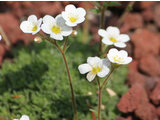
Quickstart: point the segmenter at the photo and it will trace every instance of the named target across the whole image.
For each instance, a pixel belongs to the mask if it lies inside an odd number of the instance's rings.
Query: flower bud
[[[72,31],[72,36],[75,36],[79,33],[75,30]]]
[[[42,38],[39,36],[38,36],[34,38],[34,40],[37,44],[38,43],[42,42]]]

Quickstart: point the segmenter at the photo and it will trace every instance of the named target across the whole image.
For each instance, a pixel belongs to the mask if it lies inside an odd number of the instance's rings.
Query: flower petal
[[[118,42],[113,44],[117,47],[122,48],[126,47],[126,44],[122,42]]]
[[[127,57],[126,59],[125,57],[125,62],[122,64],[130,64],[128,63],[132,62],[132,58],[131,57]]]
[[[118,41],[123,42],[127,42],[131,39],[130,38],[127,34],[120,34],[117,39]]]
[[[56,40],[63,40],[63,36],[60,34],[56,34],[52,33],[51,35],[50,33],[50,37]]]
[[[52,25],[55,24],[56,21],[55,20],[52,16],[48,15],[45,15],[43,18],[43,23],[51,25],[50,24]]]
[[[81,23],[86,19],[84,17],[80,17],[75,23]]]
[[[114,48],[110,49],[107,55],[107,56],[110,62],[111,61],[112,63],[116,63],[115,62],[113,58],[114,56],[118,54],[118,50]]]
[[[42,23],[42,19],[43,20],[41,17],[38,21],[37,26],[40,27]]]
[[[76,7],[74,5],[70,4],[65,7],[65,11],[70,12],[72,12],[76,10]]]
[[[63,27],[62,29],[64,30],[60,33],[64,36],[70,36],[68,35],[72,34],[72,28]]]
[[[46,24],[42,24],[41,28],[43,32],[45,32],[47,34],[51,34],[52,33],[51,28],[51,27]]]
[[[87,74],[87,78],[89,82],[93,81],[96,75],[97,74],[93,74],[92,72],[90,72]]]
[[[25,33],[32,33],[32,26],[33,26],[31,22],[25,21],[23,21],[20,25],[20,29]]]
[[[120,50],[119,53],[120,56],[123,57],[123,58],[128,57],[128,53],[124,50]]]
[[[108,54],[110,54],[114,55],[118,53],[118,50],[115,48],[111,48],[113,49],[110,49]]]
[[[102,59],[102,64],[108,67],[109,67],[111,63],[110,62],[108,58],[104,58],[106,59]]]
[[[102,37],[107,37],[108,33],[103,29],[99,29],[98,32],[98,34]]]
[[[77,25],[77,23],[73,23],[66,21],[66,24],[69,26],[73,27]]]
[[[1,41],[2,37],[0,34],[0,39]]]
[[[96,74],[100,77],[104,77],[108,74],[110,70],[107,66],[103,66],[102,70]]]
[[[95,65],[97,66],[99,62],[100,64],[101,60],[100,58],[96,56],[97,57],[88,57],[87,59],[87,63],[92,66],[96,66]]]
[[[30,22],[35,23],[37,22],[37,17],[34,15],[30,15],[28,18],[29,23]]]
[[[82,64],[78,66],[78,70],[79,70],[81,74],[84,74],[92,70],[91,66],[88,64]]]
[[[20,119],[21,120],[30,120],[28,116],[27,115],[23,115]]]
[[[105,45],[113,45],[113,42],[111,41],[107,38],[103,38],[102,41]]]
[[[81,8],[77,8],[76,12],[81,16],[85,16],[86,14],[86,13],[85,9]]]
[[[108,34],[109,34],[113,36],[118,36],[120,33],[119,29],[116,27],[109,26],[106,30]]]

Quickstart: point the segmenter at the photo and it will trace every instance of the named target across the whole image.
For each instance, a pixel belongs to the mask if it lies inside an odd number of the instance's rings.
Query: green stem
[[[67,72],[69,83],[72,97],[72,105],[74,114],[75,120],[78,120],[78,116],[76,106],[76,102],[75,98],[74,91],[73,87],[70,73],[67,61],[65,55],[64,51],[59,47],[55,40],[54,41],[50,39],[45,39],[50,42],[54,45],[55,45],[58,50],[59,50],[62,55],[65,65]]]
[[[98,120],[100,120],[101,116],[101,94],[102,92],[99,80],[97,77],[98,89]]]
[[[68,35],[65,39],[65,42],[63,47],[63,51],[67,50],[66,49],[66,48],[68,41]]]
[[[114,70],[114,69],[113,67],[111,71],[105,80],[104,81],[102,85],[101,84],[101,88],[102,90],[105,85],[108,79],[113,72]]]
[[[136,1],[130,1],[128,5],[125,9],[124,13],[123,13],[118,21],[117,26],[120,27],[124,19],[130,11],[130,9],[131,11],[133,6],[135,2]]]
[[[104,81],[102,85],[100,85],[100,83],[98,79],[97,79],[99,91],[98,94],[98,120],[100,120],[101,116],[101,109],[102,99],[101,101],[102,97],[102,94],[103,88],[109,78],[113,72],[114,70],[114,68],[113,68],[107,77]]]
[[[103,29],[104,29],[104,27],[105,15],[104,16],[106,8],[104,5],[101,11],[101,21],[100,28]],[[99,51],[99,57],[100,55],[103,50],[102,37],[100,37]]]

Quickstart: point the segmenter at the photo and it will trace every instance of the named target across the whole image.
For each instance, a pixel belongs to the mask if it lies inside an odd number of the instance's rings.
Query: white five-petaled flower
[[[110,61],[110,62],[118,64],[122,65],[120,64],[129,64],[132,60],[132,58],[130,57],[128,57],[128,53],[124,50],[122,50],[118,51],[117,49],[113,48],[111,49],[110,49],[108,54],[107,55],[107,56]]]
[[[100,77],[105,77],[109,72],[110,71],[108,67],[109,65],[109,64],[106,59],[101,59],[98,57],[88,57],[87,62],[87,63],[79,65],[79,66],[78,68],[81,74],[85,74],[85,73],[89,72],[87,75],[88,82],[89,80],[91,83],[92,79],[93,81],[96,75]]]
[[[20,29],[25,33],[32,33],[33,35],[39,32],[40,30],[40,26],[42,22],[42,18],[39,19],[39,21],[35,15],[30,15],[27,20],[28,21],[23,21],[20,25]]]
[[[59,15],[57,15],[56,18],[51,17],[53,16],[48,15],[44,16],[43,19],[43,23],[41,27],[42,31],[48,34],[50,34],[50,37],[56,40],[63,40],[63,36],[69,36],[72,32],[72,28],[68,26],[65,24],[65,20],[63,18],[61,14]]]
[[[65,8],[65,11],[62,12],[62,17],[66,20],[66,24],[69,26],[72,26],[73,27],[80,23],[82,23],[85,19],[86,12],[85,9],[81,8],[76,8],[74,5],[70,4],[71,5],[67,5]]]
[[[117,47],[122,48],[126,47],[125,41],[126,42],[130,40],[130,39],[128,35],[126,34],[120,34],[120,30],[116,27],[109,26],[106,30],[102,29],[99,29],[98,33],[102,38],[103,36],[102,42],[107,45],[113,45]]]
[[[30,116],[25,115],[21,115],[23,116],[19,119],[13,119],[16,120],[30,120],[29,117]]]

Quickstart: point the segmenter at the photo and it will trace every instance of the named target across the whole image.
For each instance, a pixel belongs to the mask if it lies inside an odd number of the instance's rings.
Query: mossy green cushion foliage
[[[73,120],[73,116],[70,91],[67,74],[63,60],[59,51],[52,45],[45,41],[39,44],[35,43],[27,47],[20,45],[14,48],[11,54],[14,58],[13,61],[6,61],[4,62],[0,71],[0,116],[7,120],[11,120],[14,118],[20,118],[24,114],[29,115],[31,120]],[[69,38],[70,47],[67,51],[66,56],[68,61],[71,74],[76,97],[79,120],[92,120],[91,113],[87,104],[87,100],[92,106],[94,111],[97,116],[97,106],[98,102],[97,95],[97,85],[96,81],[91,83],[86,80],[86,75],[80,75],[78,69],[78,65],[86,62],[88,56],[96,56],[98,45],[90,46],[92,45],[82,43],[82,33],[79,33],[77,38]],[[105,108],[102,112],[102,119],[115,120],[115,117],[121,113],[116,109],[116,105],[122,95],[126,92],[128,88],[124,83],[126,79],[127,72],[128,70],[126,66],[123,66],[116,70],[108,82],[107,86],[113,90],[118,94],[114,97],[110,97],[106,90],[105,86],[103,93],[102,102]],[[14,98],[12,96],[23,95],[22,97]],[[87,94],[92,91],[92,95]],[[58,43],[63,44],[63,41]],[[102,82],[105,79],[101,79]]]

